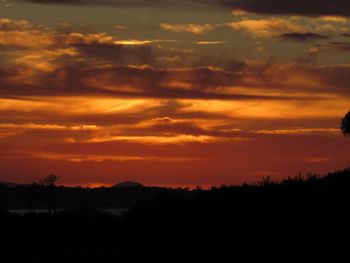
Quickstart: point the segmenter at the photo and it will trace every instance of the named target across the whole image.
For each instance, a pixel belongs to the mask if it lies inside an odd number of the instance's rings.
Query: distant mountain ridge
[[[124,182],[118,183],[112,186],[114,188],[141,188],[146,187],[142,184],[137,182],[129,181]]]

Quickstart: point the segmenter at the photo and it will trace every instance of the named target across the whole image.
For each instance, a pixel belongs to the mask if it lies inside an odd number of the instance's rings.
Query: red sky
[[[52,173],[61,176],[60,183],[70,185],[108,185],[127,180],[137,181],[149,185],[184,186],[234,184],[257,181],[264,177],[282,178],[308,172],[323,173],[350,166],[349,139],[342,136],[339,130],[340,120],[350,108],[350,60],[350,15],[348,2],[318,0],[320,8],[312,8],[316,1],[286,2],[285,7],[273,0],[221,1],[181,1],[175,6],[168,1],[158,1],[152,6],[141,0],[130,1],[112,0],[98,1],[92,0],[59,2],[54,0],[42,1],[2,1],[0,8],[0,181],[29,182]]]

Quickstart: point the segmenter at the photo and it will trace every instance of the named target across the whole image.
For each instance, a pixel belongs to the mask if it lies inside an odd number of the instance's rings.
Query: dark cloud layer
[[[350,16],[350,2],[346,0],[286,0],[282,1],[278,0],[224,0],[220,2],[231,7],[241,9],[250,12],[264,14],[283,14],[287,15],[294,14],[311,16],[334,15],[346,16]]]
[[[236,100],[251,99],[295,99],[292,97],[261,95],[251,95],[235,93],[217,92],[217,87],[241,85],[245,85],[240,73],[225,71],[221,69],[215,69],[208,67],[195,68],[191,69],[174,70],[156,69],[149,66],[142,66],[138,67],[130,66],[101,66],[91,67],[81,64],[72,64],[58,68],[52,72],[42,74],[36,78],[36,84],[27,84],[11,82],[6,73],[0,80],[1,88],[0,97],[44,95],[42,96],[59,95],[101,95],[131,97],[146,98],[168,98],[217,99],[228,100],[232,99]],[[181,85],[187,85],[186,89],[181,88]],[[18,78],[22,77],[18,74]]]
[[[311,41],[328,39],[328,37],[320,34],[312,33],[285,33],[287,34],[282,34],[280,37],[283,39],[287,40],[291,40],[304,42]]]
[[[329,48],[332,48],[337,50],[349,52],[350,50],[350,42],[333,42],[329,44]]]
[[[88,43],[90,44],[81,43],[71,45],[78,50],[82,56],[92,58],[95,60],[101,60],[111,62],[115,64],[122,65],[133,64],[131,65],[153,64],[154,56],[153,51],[151,46],[147,46],[141,45],[139,46],[114,44]]]
[[[331,42],[326,44],[320,45],[322,44],[316,44],[315,47],[317,51],[321,52],[325,52],[329,53],[334,52],[350,52],[350,42],[343,42],[337,41],[339,42]]]
[[[149,66],[114,66],[110,65],[96,66],[90,66],[83,63],[78,64],[71,62],[69,64],[63,65],[50,72],[42,73],[35,76],[35,84],[21,81],[21,73],[5,69],[0,70],[1,97],[22,96],[41,96],[99,95],[143,98],[202,99],[241,100],[253,99],[258,100],[305,100],[301,97],[289,94],[281,95],[254,94],[235,92],[236,87],[257,88],[270,90],[295,92],[308,90],[308,94],[313,94],[312,98],[316,98],[321,91],[328,91],[349,96],[348,84],[350,80],[350,68],[345,66],[338,66],[320,67],[313,65],[294,65],[284,66],[274,62],[270,65],[250,66],[244,71],[229,71],[217,68],[205,67],[182,69],[159,69]],[[304,84],[300,85],[294,83],[295,78],[308,80],[309,85]],[[287,78],[281,79],[288,72]]]
[[[278,0],[220,0],[216,1],[212,0],[182,0],[181,2],[185,4],[192,3],[201,3],[219,6],[222,6],[234,9],[240,9],[249,12],[263,14],[283,14],[288,15],[292,14],[312,16],[331,15],[350,16],[350,2],[347,0],[289,0],[282,1]],[[178,5],[179,1],[159,0],[155,1],[139,0],[125,1],[127,0],[22,0],[24,1],[42,4],[55,4],[78,5],[136,5],[147,6],[151,5],[156,6],[161,4],[168,5]]]

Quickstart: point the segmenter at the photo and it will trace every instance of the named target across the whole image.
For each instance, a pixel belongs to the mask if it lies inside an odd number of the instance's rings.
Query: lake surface
[[[21,215],[24,215],[30,213],[38,213],[36,214],[43,213],[49,213],[49,210],[47,209],[12,209],[14,210],[9,210],[9,212],[14,213]],[[117,216],[121,216],[125,214],[128,210],[129,209],[121,209],[110,208],[106,209],[101,209],[100,211],[109,215]],[[57,209],[57,212],[67,211],[71,211],[73,210],[65,209]]]

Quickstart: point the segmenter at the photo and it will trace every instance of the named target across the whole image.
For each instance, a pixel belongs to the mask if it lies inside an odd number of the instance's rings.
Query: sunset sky
[[[100,0],[0,0],[0,181],[29,182],[52,173],[59,175],[61,184],[88,186],[109,185],[128,180],[136,181],[144,184],[189,187],[253,182],[265,177],[282,178],[308,172],[323,173],[350,166],[350,140],[339,132],[340,120],[350,108],[350,1],[346,0]]]

